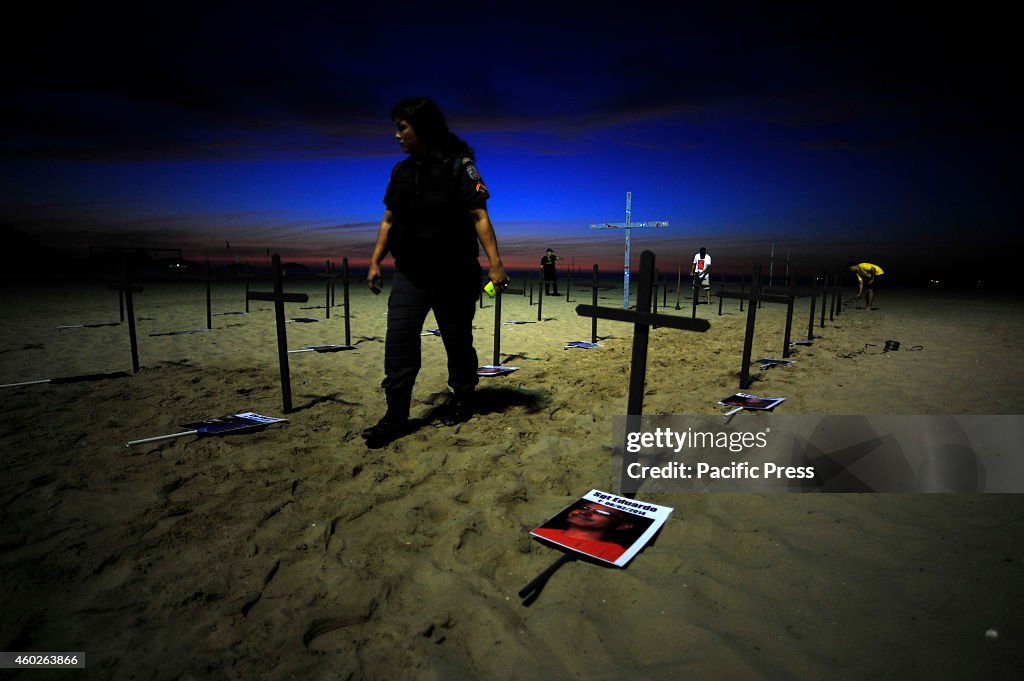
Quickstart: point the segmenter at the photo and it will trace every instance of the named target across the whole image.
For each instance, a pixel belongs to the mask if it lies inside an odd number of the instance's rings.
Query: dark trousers
[[[392,397],[405,397],[411,394],[421,363],[421,333],[428,311],[433,310],[448,357],[448,383],[455,392],[471,392],[479,381],[477,374],[478,360],[473,343],[472,324],[476,308],[480,281],[478,271],[472,275],[449,278],[442,276],[436,281],[413,281],[400,272],[396,272],[388,304],[388,317],[385,350],[385,377],[382,383],[390,402]]]
[[[544,281],[545,295],[559,295],[556,275],[554,272],[544,272]]]

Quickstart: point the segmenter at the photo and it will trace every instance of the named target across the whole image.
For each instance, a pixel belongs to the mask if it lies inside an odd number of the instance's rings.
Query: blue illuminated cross
[[[629,309],[630,285],[630,229],[635,228],[659,228],[668,227],[669,221],[633,222],[631,216],[631,192],[626,193],[626,219],[624,223],[607,223],[591,224],[590,229],[612,229],[625,228],[624,290],[624,301],[623,305],[624,309]]]

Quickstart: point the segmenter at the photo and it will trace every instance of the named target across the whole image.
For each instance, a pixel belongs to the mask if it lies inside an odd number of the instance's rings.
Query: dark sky
[[[0,220],[43,244],[81,252],[90,244],[181,248],[190,259],[263,259],[268,248],[289,260],[365,259],[372,247],[389,170],[401,157],[387,113],[396,101],[412,95],[429,95],[445,109],[453,129],[475,146],[506,261],[533,266],[548,246],[580,266],[622,266],[623,233],[589,229],[591,223],[624,221],[625,192],[633,192],[633,220],[668,220],[668,229],[633,231],[633,263],[649,247],[667,270],[705,244],[723,267],[746,268],[751,261],[791,256],[795,268],[839,267],[852,258],[874,261],[893,273],[917,277],[934,268],[952,277],[966,252],[985,265],[1007,263],[1020,223],[1019,40],[1006,9],[954,5],[728,3],[709,8],[669,8],[663,3],[632,2],[606,8],[589,2],[504,3],[324,3],[265,9],[248,4],[147,7],[115,11],[88,4],[17,11],[3,26],[3,130],[0,134]]]

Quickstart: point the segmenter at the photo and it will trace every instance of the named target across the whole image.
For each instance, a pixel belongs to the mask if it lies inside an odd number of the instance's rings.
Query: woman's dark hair
[[[402,120],[406,120],[429,148],[440,150],[444,153],[450,153],[473,157],[474,153],[467,143],[450,131],[444,116],[437,104],[425,97],[414,97],[402,101],[393,107],[390,118],[396,123]]]

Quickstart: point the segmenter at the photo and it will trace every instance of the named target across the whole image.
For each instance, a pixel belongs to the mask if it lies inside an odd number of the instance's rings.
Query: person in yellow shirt
[[[871,263],[863,262],[859,263],[850,261],[846,267],[857,276],[858,282],[858,290],[857,299],[866,292],[866,308],[869,310],[873,309],[874,302],[878,280],[878,277],[884,274],[883,269],[877,265]]]

